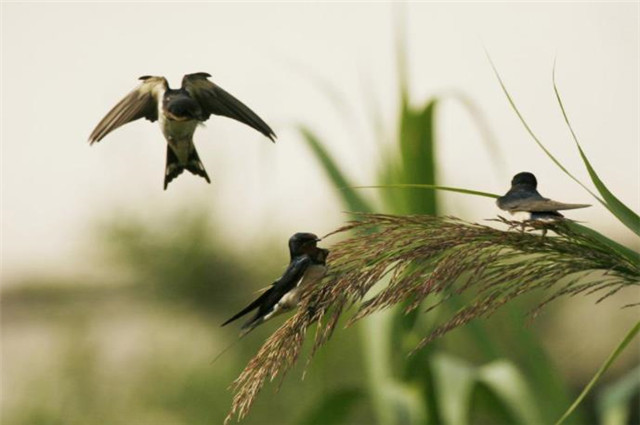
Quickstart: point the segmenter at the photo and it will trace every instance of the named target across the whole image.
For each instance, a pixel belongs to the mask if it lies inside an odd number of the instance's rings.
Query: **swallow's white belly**
[[[510,213],[512,216],[514,221],[527,221],[531,220],[531,213],[527,211],[514,211]]]
[[[303,288],[316,283],[322,279],[326,273],[327,269],[326,265],[312,265],[307,270],[296,286],[279,300],[272,312],[265,316],[265,321],[272,317],[279,314],[290,310],[298,306]]]
[[[179,162],[183,164],[187,163],[193,144],[193,135],[198,124],[198,120],[176,121],[166,119],[163,114],[159,114],[159,121],[162,132],[165,138],[178,158]]]
[[[529,221],[533,221],[551,223],[556,222],[564,217],[560,215],[554,215],[552,212],[546,213],[539,212],[534,214],[530,212],[522,211],[511,213],[514,217],[514,221],[523,221],[521,222]]]

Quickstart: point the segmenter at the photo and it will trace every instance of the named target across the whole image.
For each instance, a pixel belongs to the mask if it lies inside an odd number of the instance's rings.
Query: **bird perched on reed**
[[[254,310],[257,310],[254,316],[242,326],[244,335],[271,318],[297,307],[301,293],[304,288],[317,282],[324,276],[327,270],[326,260],[330,251],[317,247],[317,242],[321,240],[313,233],[296,233],[289,240],[290,263],[282,276],[274,282],[264,293],[242,310],[221,325],[224,326],[232,322]]]
[[[98,124],[89,137],[90,144],[100,141],[108,134],[122,125],[143,118],[152,122],[159,121],[161,130],[167,142],[167,152],[164,183],[165,190],[170,182],[185,170],[202,177],[210,184],[210,179],[199,157],[193,142],[193,136],[198,125],[208,120],[211,115],[225,116],[241,122],[255,129],[274,142],[276,137],[272,129],[255,113],[240,101],[208,79],[209,74],[202,72],[184,75],[180,89],[171,89],[163,76],[141,76],[142,83],[116,104]]]
[[[558,202],[542,197],[537,190],[537,180],[533,173],[527,172],[520,172],[514,176],[511,182],[511,187],[505,195],[498,198],[496,202],[500,209],[507,211],[522,221],[530,221],[534,220],[543,221],[554,221],[563,218],[563,215],[557,211],[589,207],[591,205],[585,204],[573,204]]]

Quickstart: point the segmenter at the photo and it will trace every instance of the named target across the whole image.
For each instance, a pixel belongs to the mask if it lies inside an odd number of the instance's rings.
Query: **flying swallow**
[[[167,152],[164,185],[165,190],[170,182],[185,170],[202,177],[210,184],[210,179],[199,157],[193,142],[193,136],[198,124],[205,122],[212,114],[232,118],[253,128],[275,142],[276,136],[272,129],[256,114],[244,104],[220,87],[208,80],[209,74],[201,72],[183,76],[181,89],[170,89],[166,78],[159,76],[140,76],[141,83],[110,110],[98,124],[89,137],[90,144],[100,141],[110,132],[123,125],[143,117],[152,122],[159,121],[161,130],[167,142]]]
[[[564,216],[558,210],[565,210],[589,207],[591,205],[585,204],[571,204],[558,202],[542,197],[537,190],[537,181],[535,176],[529,172],[522,172],[515,175],[512,180],[510,190],[503,196],[498,198],[496,202],[499,208],[512,214],[516,214],[522,217],[524,221],[536,220],[547,221],[551,221],[558,220]]]
[[[327,270],[326,261],[329,250],[317,247],[317,242],[321,240],[313,233],[296,233],[289,240],[290,263],[282,276],[274,282],[264,293],[242,310],[221,325],[224,326],[247,314],[253,310],[257,310],[254,316],[241,327],[245,335],[259,325],[273,317],[290,310],[298,305],[302,289],[322,279]]]

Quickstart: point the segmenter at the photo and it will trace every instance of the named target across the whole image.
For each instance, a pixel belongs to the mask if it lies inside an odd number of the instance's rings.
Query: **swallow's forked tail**
[[[181,164],[177,156],[173,151],[171,147],[167,144],[167,150],[165,174],[164,185],[164,189],[166,190],[169,183],[186,169],[193,174],[203,177],[210,184],[210,179],[199,157],[195,145],[189,156],[188,160],[186,164]]]

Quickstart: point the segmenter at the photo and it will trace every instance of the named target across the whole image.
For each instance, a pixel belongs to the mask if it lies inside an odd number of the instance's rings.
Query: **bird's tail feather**
[[[234,321],[250,312],[255,309],[259,307],[263,302],[272,292],[272,287],[262,294],[255,300],[250,304],[242,310],[226,321],[220,326],[224,326]],[[242,328],[248,327],[246,323]],[[249,322],[250,324],[253,320]]]
[[[177,156],[169,145],[167,145],[167,155],[165,172],[164,189],[166,190],[169,183],[178,176],[186,169],[193,174],[203,177],[210,184],[210,179],[200,159],[196,149],[193,147],[186,164],[181,164]]]

